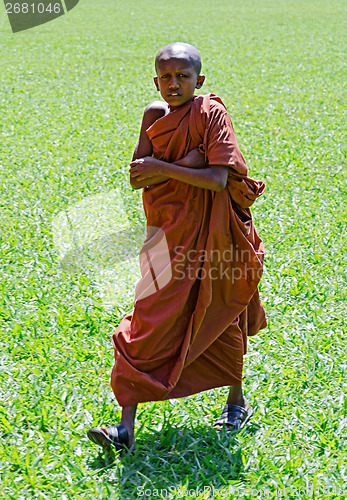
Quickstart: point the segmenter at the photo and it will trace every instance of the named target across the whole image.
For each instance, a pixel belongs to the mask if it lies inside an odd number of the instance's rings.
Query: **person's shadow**
[[[120,498],[126,500],[130,498],[153,498],[158,497],[167,498],[183,497],[185,490],[188,498],[190,493],[196,496],[204,491],[212,492],[226,486],[228,482],[238,480],[243,472],[242,450],[237,433],[224,431],[218,432],[205,425],[197,426],[192,428],[182,427],[172,427],[168,422],[165,427],[159,431],[144,432],[136,439],[136,449],[133,455],[129,453],[123,455],[108,453],[99,455],[89,466],[99,475],[105,476],[105,469],[113,468],[115,473],[108,483],[119,491]],[[256,425],[249,424],[241,433],[254,434],[258,429]],[[116,466],[120,459],[122,467]]]

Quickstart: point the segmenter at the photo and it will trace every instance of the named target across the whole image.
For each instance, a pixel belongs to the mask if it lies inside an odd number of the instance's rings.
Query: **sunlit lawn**
[[[28,31],[12,34],[3,6],[0,11],[1,215],[1,306],[0,497],[15,499],[128,499],[146,497],[209,498],[215,488],[215,498],[343,498],[347,497],[346,300],[346,176],[346,4],[343,0],[267,1],[166,2],[105,0],[101,2],[83,1],[64,17]],[[250,341],[245,366],[245,391],[255,411],[251,424],[234,439],[227,434],[216,435],[210,427],[224,403],[226,387],[181,400],[140,405],[137,423],[137,447],[135,455],[119,461],[103,455],[85,437],[88,426],[118,421],[120,413],[108,383],[114,356],[110,337],[120,318],[131,308],[136,261],[118,273],[121,294],[106,301],[102,293],[113,276],[108,266],[91,269],[88,259],[71,271],[61,258],[52,227],[65,213],[76,214],[81,207],[90,218],[97,199],[105,199],[107,225],[126,215],[128,227],[138,227],[144,222],[140,192],[133,191],[128,184],[128,166],[137,137],[143,107],[158,96],[152,81],[154,55],[161,46],[176,40],[191,42],[201,50],[206,83],[202,91],[218,93],[227,106],[252,177],[266,181],[266,194],[253,205],[254,218],[267,251],[266,270],[260,287],[270,326]],[[81,214],[75,219],[75,228],[83,218]],[[113,205],[120,198],[123,206]]]

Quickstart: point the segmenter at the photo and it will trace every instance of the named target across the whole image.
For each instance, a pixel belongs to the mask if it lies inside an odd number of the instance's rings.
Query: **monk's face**
[[[198,75],[194,65],[193,65],[189,59],[183,58],[169,58],[169,59],[158,61],[156,67],[157,73],[157,77],[154,78],[155,85],[160,92],[164,100],[169,104],[170,108],[176,108],[188,102],[193,98],[195,89],[201,88],[205,77],[202,75]]]

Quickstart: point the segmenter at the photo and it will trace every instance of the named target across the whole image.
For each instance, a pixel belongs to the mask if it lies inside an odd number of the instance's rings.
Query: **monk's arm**
[[[212,165],[206,168],[191,168],[171,163],[166,162],[147,156],[147,157],[135,160],[131,164],[132,175],[140,181],[145,180],[154,175],[161,175],[165,174],[169,178],[175,179],[198,187],[215,191],[222,191],[226,186],[228,175],[228,167],[223,165]]]
[[[167,114],[168,110],[167,104],[160,101],[156,101],[151,103],[145,108],[138,142],[135,148],[132,161],[152,155],[152,145],[147,135],[146,130],[158,119]],[[198,148],[196,148],[191,151],[182,159],[175,162],[177,165],[181,165],[183,167],[191,167],[192,169],[205,168],[206,166],[203,154],[199,152]],[[139,189],[151,185],[155,185],[163,182],[171,178],[162,174],[157,174],[140,180],[139,178],[132,175],[132,171],[130,168],[130,180],[131,186],[135,189]]]
[[[151,103],[145,108],[138,142],[135,148],[132,160],[134,160],[152,155],[152,145],[147,135],[146,130],[158,119],[167,114],[167,104],[160,101],[156,101]],[[130,170],[130,184],[135,189],[139,189],[147,186],[161,183],[168,179],[168,177],[161,175],[156,175],[141,181],[132,175]]]

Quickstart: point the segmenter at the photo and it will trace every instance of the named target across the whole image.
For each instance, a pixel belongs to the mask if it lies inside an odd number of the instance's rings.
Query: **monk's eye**
[[[179,76],[185,78],[188,76],[184,74],[180,74]]]

